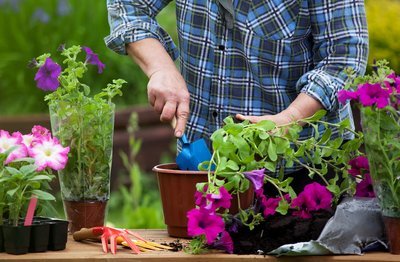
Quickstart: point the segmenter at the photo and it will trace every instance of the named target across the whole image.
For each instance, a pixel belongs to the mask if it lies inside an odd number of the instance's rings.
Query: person
[[[179,137],[185,132],[191,142],[204,137],[208,142],[212,133],[223,125],[223,118],[234,115],[239,121],[247,119],[254,123],[268,118],[280,125],[312,115],[321,108],[328,110],[324,120],[335,123],[348,117],[353,122],[350,106],[338,104],[337,92],[343,88],[347,77],[344,71],[345,67],[352,67],[357,74],[365,73],[368,53],[368,34],[363,0],[289,0],[285,1],[271,0],[218,0],[176,1],[176,11],[179,42],[179,52],[168,34],[156,21],[157,15],[171,0],[107,0],[111,34],[105,38],[106,45],[117,53],[130,55],[149,78],[147,87],[149,102],[160,115],[161,121],[169,121],[176,117],[175,135]],[[312,128],[305,127],[301,133],[301,138],[307,138],[313,135]],[[180,73],[173,63],[180,53]],[[351,133],[344,133],[344,139],[351,139]]]

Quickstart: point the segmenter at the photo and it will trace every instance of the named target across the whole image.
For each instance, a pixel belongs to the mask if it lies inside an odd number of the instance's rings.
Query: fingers
[[[172,100],[172,101],[170,100],[165,103],[162,109],[161,115],[160,116],[160,120],[163,122],[170,122],[173,118],[175,115],[177,107],[177,103],[176,102]]]
[[[189,101],[182,101],[178,106],[176,114],[177,119],[176,124],[175,131],[175,135],[176,137],[180,137],[183,135],[185,128],[189,115]]]
[[[245,121],[243,120],[248,120],[252,123],[256,123],[262,120],[261,117],[257,116],[245,116],[241,114],[236,114],[235,118],[236,117],[238,120]]]

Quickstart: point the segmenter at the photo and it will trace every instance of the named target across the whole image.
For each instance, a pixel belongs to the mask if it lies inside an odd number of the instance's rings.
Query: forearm
[[[127,44],[126,48],[127,52],[149,78],[156,72],[162,70],[172,70],[176,71],[177,69],[173,61],[165,49],[162,45],[157,39],[151,38],[148,38],[135,42]]]
[[[290,118],[292,120],[290,121],[295,121],[309,117],[313,115],[319,110],[323,108],[323,107],[319,101],[308,95],[303,93],[300,93],[295,100],[291,103],[287,109],[283,110],[280,114],[282,114]]]

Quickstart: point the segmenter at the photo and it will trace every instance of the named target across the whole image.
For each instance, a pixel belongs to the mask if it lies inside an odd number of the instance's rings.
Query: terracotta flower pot
[[[194,195],[196,191],[196,184],[198,183],[207,181],[207,171],[194,171],[178,170],[176,163],[171,163],[167,164],[161,164],[154,167],[153,171],[157,173],[158,182],[160,191],[163,208],[164,218],[168,233],[170,236],[188,238],[187,231],[187,222],[186,212],[196,207],[195,205]],[[240,204],[242,208],[249,207],[253,202],[254,196],[253,188],[240,195]],[[238,212],[238,206],[237,197],[233,196],[230,213],[234,214]]]
[[[389,246],[390,253],[395,254],[400,254],[400,218],[398,217],[389,217],[383,216],[383,219],[386,231],[386,234]]]
[[[104,225],[106,210],[107,201],[70,201],[64,200],[65,211],[67,215],[69,222],[69,232],[73,233],[83,228],[89,228],[97,226],[102,226]]]

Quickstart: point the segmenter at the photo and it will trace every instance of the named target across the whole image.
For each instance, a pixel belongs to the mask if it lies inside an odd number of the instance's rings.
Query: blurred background
[[[47,116],[48,108],[43,100],[45,93],[37,88],[33,79],[36,71],[27,67],[28,61],[46,52],[55,53],[60,44],[72,45],[77,44],[91,47],[106,65],[103,74],[98,75],[96,70],[89,70],[85,77],[84,82],[92,87],[93,93],[105,87],[112,79],[119,78],[125,79],[128,83],[124,91],[124,95],[116,100],[117,107],[116,126],[112,182],[112,196],[110,201],[108,219],[114,225],[129,228],[163,228],[163,223],[156,179],[151,172],[151,167],[157,163],[173,161],[174,147],[174,140],[170,127],[159,124],[158,117],[147,105],[147,78],[135,64],[128,57],[118,55],[106,48],[103,39],[109,32],[107,18],[106,1],[92,0],[0,0],[0,130],[28,132],[33,124],[48,125]],[[400,42],[397,38],[400,34],[400,0],[365,0],[370,39],[370,51],[369,60],[385,58],[390,61],[391,66],[395,71],[400,72]],[[172,2],[158,15],[158,21],[170,34],[177,44],[177,37],[175,15],[175,6]],[[59,216],[63,216],[61,206],[57,203],[59,212]]]

